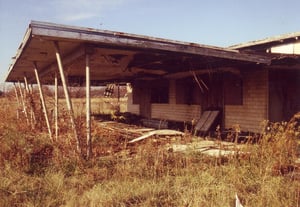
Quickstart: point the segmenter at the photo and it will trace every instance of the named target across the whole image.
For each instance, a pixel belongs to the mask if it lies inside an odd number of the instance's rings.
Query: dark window
[[[133,104],[140,104],[140,99],[142,95],[142,89],[136,86],[134,88],[133,86],[132,93]]]
[[[176,81],[176,103],[179,104],[200,104],[201,102],[201,91],[198,85],[194,79],[192,78],[183,78],[185,79],[180,79]]]
[[[242,105],[243,103],[243,85],[241,77],[231,74],[226,74],[224,77],[224,99],[225,105]]]
[[[158,81],[154,81],[152,85],[150,86],[151,90],[151,103],[169,103],[169,81],[167,80],[160,80]]]

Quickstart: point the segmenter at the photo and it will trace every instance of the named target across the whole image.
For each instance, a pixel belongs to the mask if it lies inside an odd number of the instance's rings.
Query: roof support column
[[[17,84],[13,83],[14,87],[15,95],[16,95],[17,107],[17,119],[19,119],[19,114],[20,104],[19,97],[16,85]]]
[[[71,123],[76,141],[76,148],[78,153],[81,154],[80,140],[78,135],[75,123],[75,121],[73,109],[70,97],[69,92],[67,85],[62,62],[60,51],[59,47],[58,42],[54,42],[54,45],[58,67],[63,87],[67,105]]]
[[[87,144],[87,159],[89,159],[92,155],[92,148],[91,131],[91,100],[90,93],[91,89],[90,78],[90,54],[86,53],[86,126]]]
[[[27,78],[28,77],[24,76],[25,89],[26,93],[25,92],[26,96],[25,94],[26,99],[29,103],[30,107],[30,122],[32,129],[34,129],[36,124],[35,110],[33,97],[32,96],[32,90],[30,91],[28,83]]]
[[[43,92],[42,87],[41,85],[39,76],[36,63],[34,63],[34,70],[36,78],[36,79],[38,86],[40,97],[42,104],[44,114],[48,130],[49,136],[51,141],[53,141],[51,128],[50,125],[47,111],[47,107],[46,106]]]
[[[22,83],[18,82],[18,85],[20,93],[21,100],[23,108],[23,112],[24,112],[27,123],[28,124],[29,124],[28,113],[27,114],[27,109],[23,93],[23,88],[22,90],[21,84]]]
[[[55,139],[57,142],[58,138],[58,86],[57,73],[55,73],[55,88],[54,92],[55,98],[55,107],[54,111],[55,127]]]

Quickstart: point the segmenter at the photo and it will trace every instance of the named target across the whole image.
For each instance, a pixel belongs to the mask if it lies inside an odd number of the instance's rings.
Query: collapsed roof
[[[256,64],[270,64],[271,58],[267,56],[263,55],[250,54],[233,49],[228,49],[204,45],[144,36],[125,33],[94,29],[62,25],[42,22],[32,21],[27,30],[24,38],[10,67],[6,80],[8,82],[13,82],[22,81],[26,77],[29,83],[35,83],[34,68],[34,63],[36,65],[43,83],[48,84],[53,84],[53,76],[58,69],[54,46],[54,44],[59,45],[60,53],[63,62],[65,73],[70,83],[77,83],[84,82],[85,78],[85,54],[90,53],[91,83],[95,85],[108,81],[128,81],[140,78],[162,78],[171,74],[181,73],[187,71],[232,67],[238,67]]]

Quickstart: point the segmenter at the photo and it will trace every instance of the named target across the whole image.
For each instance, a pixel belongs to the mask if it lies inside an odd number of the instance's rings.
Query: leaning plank
[[[203,126],[204,126],[205,123],[208,119],[210,115],[211,111],[204,111],[200,118],[200,119],[196,125],[195,129],[198,131],[201,131]]]
[[[171,130],[165,129],[167,130],[159,130],[151,131],[145,134],[130,141],[129,143],[133,143],[150,137],[154,135],[163,136],[178,136],[180,135],[181,136],[185,134],[182,132],[180,132],[175,130]]]
[[[202,127],[201,130],[202,131],[206,133],[210,129],[217,118],[218,114],[219,116],[219,111],[211,111],[211,112],[208,118]]]

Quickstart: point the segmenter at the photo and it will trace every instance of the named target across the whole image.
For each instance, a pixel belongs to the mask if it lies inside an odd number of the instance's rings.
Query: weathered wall
[[[254,69],[242,72],[243,86],[243,105],[225,105],[225,114],[224,118],[225,128],[229,128],[238,123],[243,131],[261,132],[261,123],[268,118],[268,71],[265,69]],[[176,89],[174,80],[170,80],[169,97],[169,104],[151,104],[151,117],[156,119],[178,121],[191,121],[194,119],[199,119],[201,112],[201,106],[199,105],[176,104],[176,98],[175,93]],[[139,104],[132,104],[132,96],[128,95],[128,111],[134,113],[139,114]]]
[[[199,119],[201,112],[201,107],[198,105],[192,105],[176,104],[176,98],[175,93],[176,89],[174,80],[170,80],[169,95],[169,104],[151,104],[152,109],[151,110],[151,117],[157,119],[165,120],[180,121],[191,121],[194,119]],[[139,104],[133,104],[132,99],[132,94],[128,94],[128,112],[134,113],[135,114],[139,114]]]
[[[163,119],[163,120],[182,121],[192,121],[193,119],[197,119],[200,117],[201,111],[201,107],[198,105],[192,105],[176,104],[176,95],[175,91],[176,91],[175,81],[171,79],[170,83],[169,94],[169,104],[152,104],[152,118]]]
[[[128,93],[127,94],[128,98],[127,107],[127,112],[128,112],[138,115],[140,114],[139,105],[140,104],[133,104],[133,96],[132,92]]]
[[[233,106],[229,105],[225,106],[225,128],[231,128],[235,124],[239,124],[242,130],[244,131],[261,132],[261,125],[262,121],[268,119],[268,107],[267,109],[268,103],[268,71],[265,69],[260,69],[258,70],[250,70],[246,72],[243,72],[243,105],[237,105]]]
[[[163,104],[152,104],[152,118],[162,119],[163,120],[182,121],[190,122],[194,119],[199,119],[201,112],[201,107],[196,105],[189,105]]]

